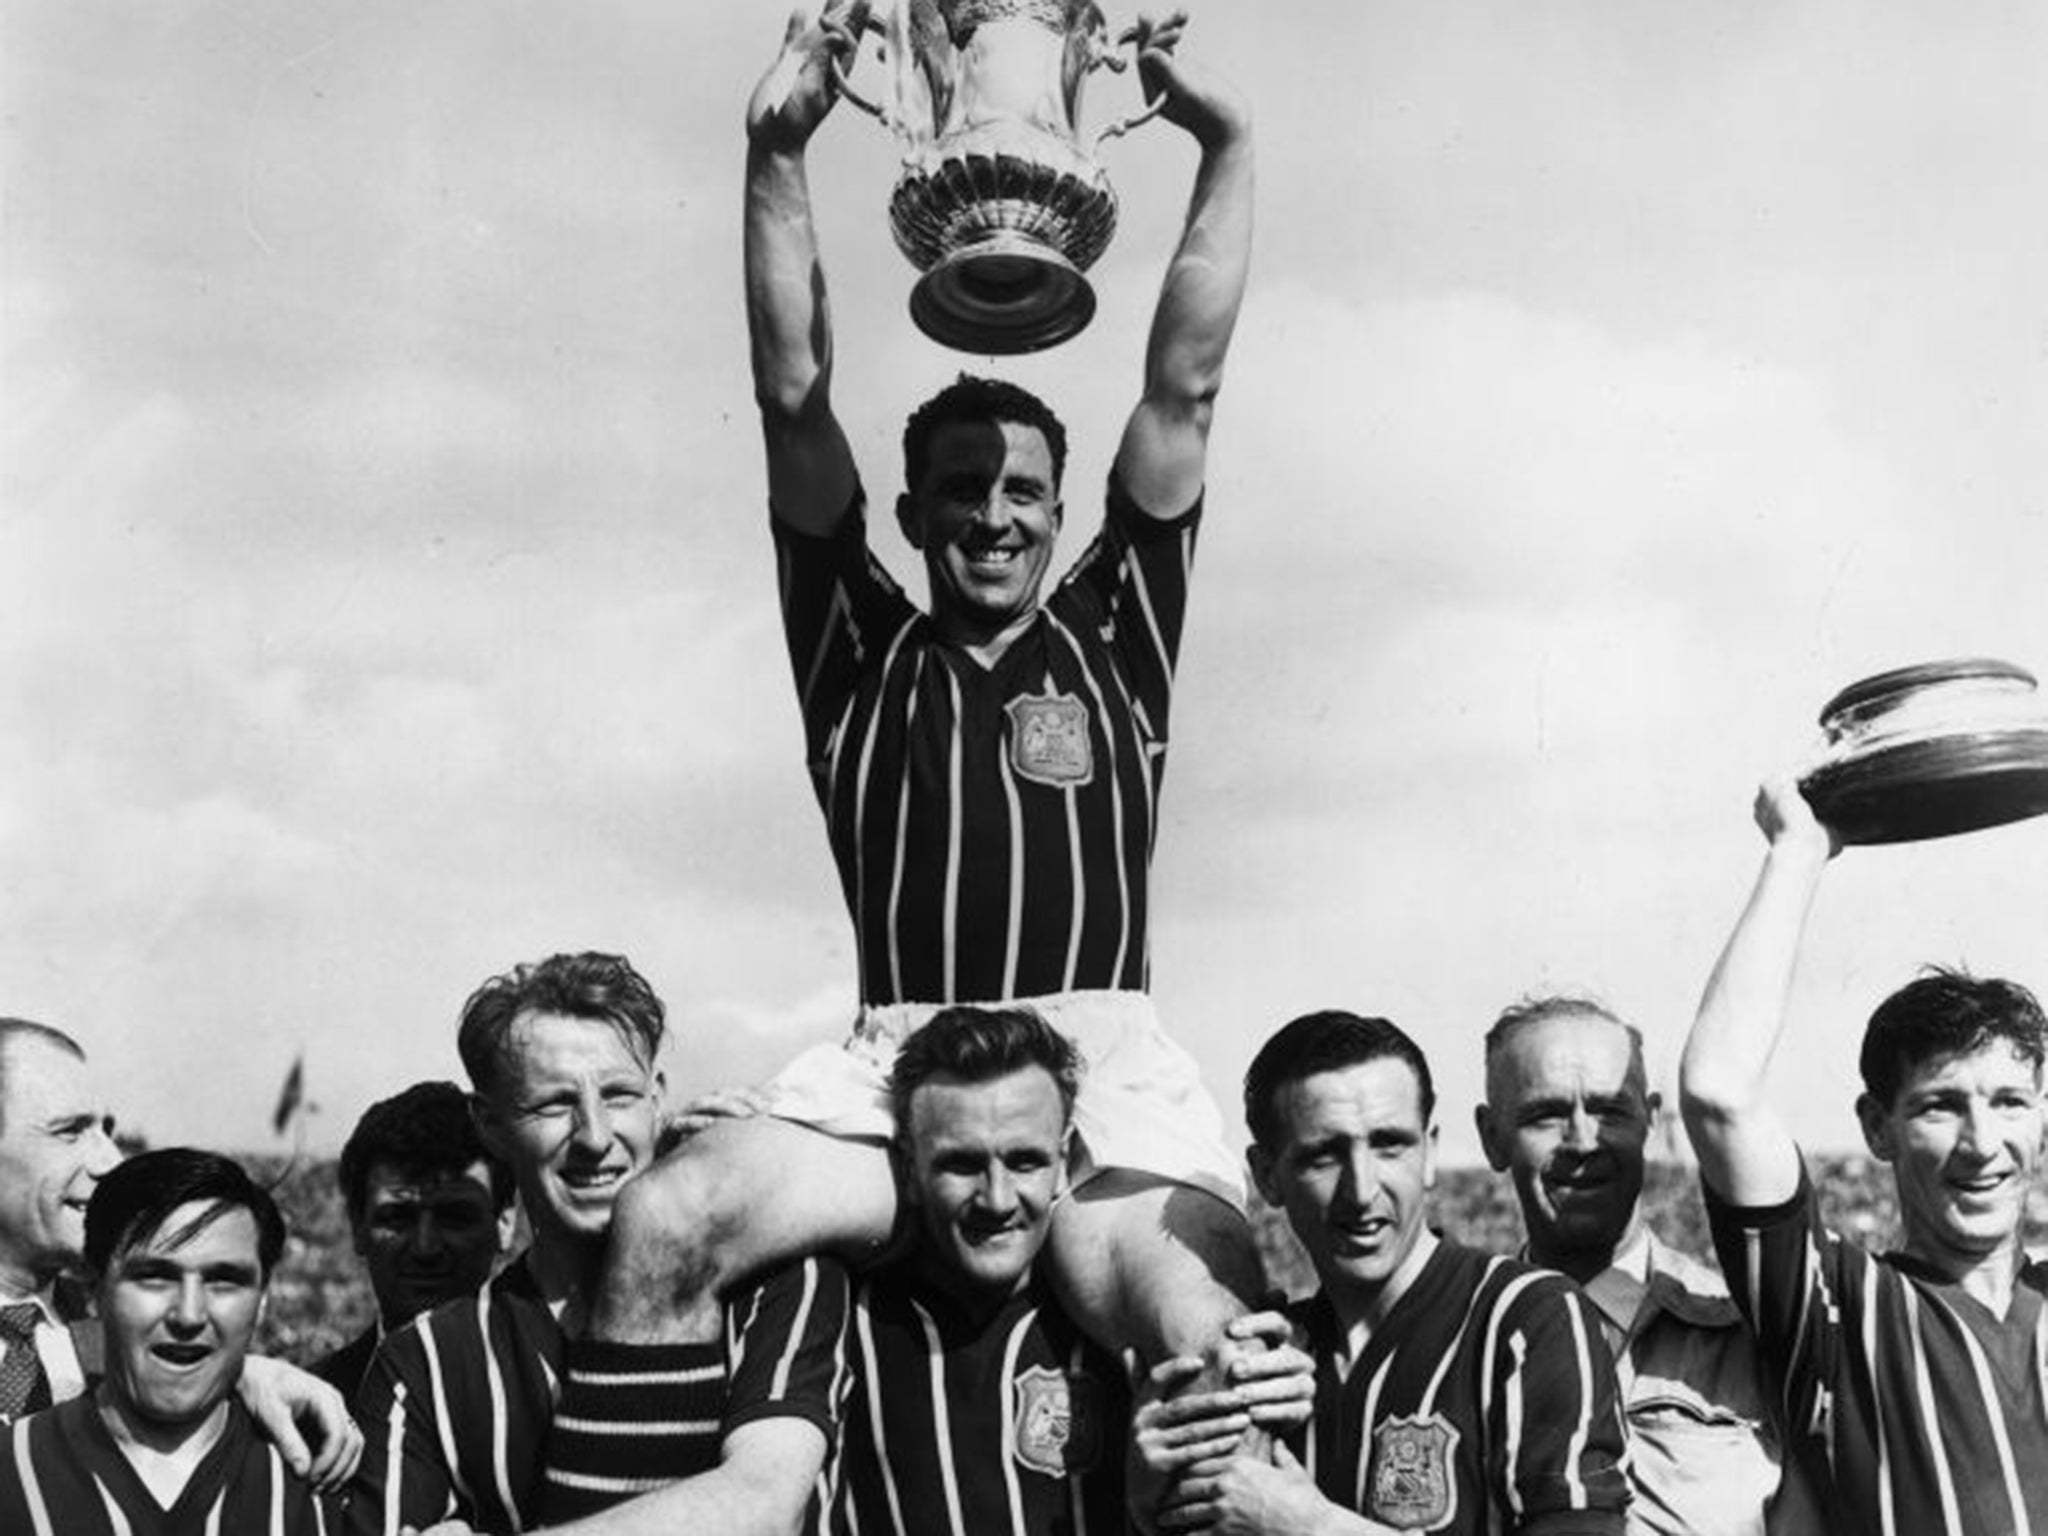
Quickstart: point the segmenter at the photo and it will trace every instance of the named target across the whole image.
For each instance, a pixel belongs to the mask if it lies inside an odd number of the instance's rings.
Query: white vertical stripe
[[[1077,793],[1074,786],[1067,785],[1061,795],[1066,821],[1070,871],[1070,929],[1060,991],[1074,991],[1087,903],[1086,867],[1083,855]]]
[[[816,646],[799,687],[800,708],[807,720],[810,701],[818,679],[838,632],[838,622],[850,614],[848,597],[843,580],[835,579]],[[783,607],[787,608],[786,583]],[[787,571],[787,560],[779,562]]]
[[[807,1259],[802,1263],[803,1286],[802,1296],[790,1327],[784,1349],[773,1374],[770,1392],[771,1400],[779,1401],[787,1395],[789,1377],[795,1360],[800,1353],[809,1322],[818,1282],[816,1260]]]
[[[1003,997],[1014,997],[1017,993],[1016,977],[1021,955],[1021,919],[1024,900],[1026,859],[1023,831],[1023,811],[1009,754],[1001,751],[998,755],[998,770],[1005,797],[1009,842],[1009,889],[1006,922]]]
[[[267,1447],[267,1468],[269,1496],[269,1525],[271,1536],[285,1536],[284,1504],[285,1472],[281,1457],[273,1444]]]
[[[863,1374],[867,1391],[870,1430],[894,1529],[901,1536],[906,1531],[900,1496],[890,1451],[882,1398],[882,1363],[874,1341],[871,1313],[872,1282],[864,1282],[855,1303],[855,1315],[865,1367]]]
[[[1361,1416],[1361,1440],[1357,1462],[1354,1507],[1361,1511],[1365,1508],[1374,1441],[1373,1429],[1377,1413],[1377,1404],[1399,1351],[1392,1348],[1368,1383]]]
[[[1509,1351],[1514,1359],[1506,1386],[1503,1421],[1505,1438],[1503,1488],[1508,1511],[1518,1522],[1524,1511],[1519,1485],[1519,1463],[1524,1431],[1524,1413],[1523,1374],[1526,1364],[1526,1338],[1518,1331],[1509,1339]]]
[[[442,1464],[447,1469],[451,1485],[464,1502],[473,1502],[473,1497],[460,1471],[460,1460],[454,1436],[454,1427],[449,1409],[437,1341],[429,1312],[419,1316],[416,1325],[426,1356],[435,1427],[442,1454]],[[390,1481],[394,1490],[398,1480],[395,1476]],[[394,1457],[393,1468],[403,1465]],[[387,1528],[396,1529],[395,1522]]]
[[[1588,1508],[1588,1493],[1581,1474],[1582,1462],[1589,1437],[1595,1400],[1595,1393],[1583,1299],[1577,1293],[1566,1296],[1567,1311],[1571,1321],[1578,1376],[1580,1408],[1579,1421],[1568,1443],[1565,1479],[1572,1510]]]
[[[325,1506],[323,1501],[316,1496],[312,1503],[316,1536],[327,1536],[327,1529],[325,1521]]]
[[[1119,911],[1118,938],[1110,974],[1113,985],[1121,979],[1130,940],[1131,917],[1128,869],[1124,843],[1125,823],[1122,780],[1119,772],[1118,734],[1110,724],[1109,711],[1101,683],[1071,631],[1055,618],[1052,622],[1055,630],[1065,641],[1088,687],[1093,703],[1096,719],[1102,722],[1107,754],[1106,766],[1115,853]]]
[[[956,674],[944,668],[954,728],[948,734],[947,784],[947,840],[942,912],[943,1002],[957,1001],[957,960],[959,891],[962,856],[964,809],[962,803],[962,700]],[[900,849],[905,830],[899,823],[898,834]],[[911,776],[905,771],[906,790]]]
[[[29,1442],[29,1424],[26,1416],[15,1421],[11,1427],[12,1454],[23,1489],[24,1499],[34,1525],[34,1536],[54,1536],[45,1501],[41,1491]]]
[[[1171,681],[1173,674],[1173,664],[1159,627],[1153,602],[1145,578],[1142,563],[1126,555],[1124,568],[1128,575],[1128,590],[1133,594],[1144,621],[1145,632],[1151,643],[1162,675]]]
[[[508,1417],[504,1385],[500,1365],[492,1344],[490,1325],[491,1294],[487,1288],[478,1295],[477,1321],[480,1346],[483,1350],[490,1404],[492,1469],[499,1497],[515,1533],[524,1530],[524,1521],[513,1494],[508,1464]]]
[[[1015,1376],[1017,1360],[1025,1334],[1038,1314],[1036,1307],[1028,1309],[1012,1326],[1004,1345],[999,1386],[1001,1394],[1001,1461],[1010,1519],[1011,1536],[1027,1536],[1021,1492],[1017,1475],[1017,1440]],[[960,1529],[960,1518],[956,1508],[954,1515],[955,1529]],[[934,1383],[943,1392],[943,1382]]]
[[[1930,1297],[1930,1302],[1948,1310],[1968,1354],[1989,1419],[2003,1477],[2013,1514],[2014,1530],[2025,1529],[2028,1524],[2024,1493],[2005,1415],[1987,1360],[1970,1330],[1938,1297]]]
[[[901,997],[901,947],[898,916],[905,863],[905,847],[911,779],[909,768],[909,740],[915,717],[924,659],[921,653],[914,661],[914,672],[907,694],[903,738],[905,755],[897,788],[897,815],[892,847],[886,924],[888,937],[890,996]],[[863,747],[861,790],[863,804],[871,784],[873,747],[880,734],[880,714],[885,699],[878,699],[875,720],[871,723],[868,738]],[[864,855],[866,842],[864,809],[858,818],[857,845]]]
[[[1941,1429],[1939,1406],[1935,1399],[1923,1336],[1917,1287],[1903,1283],[1899,1288],[1907,1325],[1907,1337],[1916,1395],[1931,1460],[1935,1468],[1935,1485],[1943,1512],[1944,1525],[1950,1530],[1960,1529],[1953,1474]]]
[[[387,1533],[399,1530],[402,1505],[402,1490],[407,1390],[402,1382],[394,1386],[393,1402],[388,1410],[386,1424],[385,1475],[382,1530]],[[425,1342],[427,1325],[423,1317],[418,1325]]]
[[[94,1485],[101,1498],[114,1536],[133,1536],[131,1525],[125,1513],[103,1481],[94,1473]]]
[[[931,1396],[934,1439],[952,1536],[966,1536],[959,1497],[957,1470],[954,1465],[944,1377],[944,1354],[938,1331],[931,1317],[922,1305],[912,1301],[913,1306],[926,1339],[928,1383]]]
[[[1898,1536],[1891,1486],[1890,1456],[1880,1397],[1873,1392],[1871,1407],[1875,1429],[1877,1494],[1883,1536]],[[1877,1319],[1879,1292],[1880,1266],[1866,1261],[1861,1269],[1862,1293],[1861,1297],[1864,1357],[1868,1363],[1872,1383],[1882,1382]]]
[[[893,636],[882,666],[875,709],[868,721],[856,771],[851,839],[855,866],[854,894],[855,920],[858,942],[864,945],[867,926],[866,895],[868,887],[865,873],[867,852],[866,807],[872,784],[873,755],[879,734],[880,713],[887,696],[889,681],[915,618],[905,622]],[[835,763],[833,792],[828,802],[828,815],[833,814],[837,805],[837,767]],[[893,920],[890,925],[892,981],[897,971]]]

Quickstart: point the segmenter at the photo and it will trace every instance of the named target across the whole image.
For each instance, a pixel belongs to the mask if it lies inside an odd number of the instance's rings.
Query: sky
[[[312,1147],[334,1148],[367,1103],[420,1076],[457,1076],[453,1021],[472,986],[519,960],[586,946],[628,953],[670,1002],[678,1087],[756,1080],[851,1017],[854,961],[781,649],[737,264],[743,107],[788,14],[770,3],[315,0],[66,6],[0,1],[0,1008],[70,1028],[99,1059],[123,1119],[155,1141],[273,1149],[269,1115],[288,1065],[304,1054]],[[2048,672],[2048,93],[2048,11],[2020,0],[1935,8],[1909,0],[1196,0],[1184,51],[1230,75],[1256,113],[1261,189],[1253,280],[1219,406],[1154,877],[1153,981],[1162,1012],[1230,1111],[1249,1054],[1287,1017],[1325,1005],[1393,1016],[1431,1053],[1451,1158],[1470,1159],[1482,1031],[1527,992],[1592,991],[1641,1024],[1667,1094],[1693,1006],[1762,851],[1748,811],[1757,779],[1812,749],[1819,706],[1848,681],[1912,661],[1988,654]],[[874,495],[894,494],[902,417],[962,367],[994,368],[1047,395],[1070,424],[1069,543],[1079,549],[1138,377],[1144,327],[1195,163],[1188,140],[1158,123],[1103,150],[1123,208],[1089,331],[1048,354],[990,365],[918,336],[884,213],[896,155],[878,124],[841,110],[814,141],[811,172],[840,342],[837,405]],[[1860,1021],[1923,961],[1961,963],[2048,987],[2048,818],[1956,839],[1845,853],[1823,890],[1773,1085],[1809,1144],[1847,1146]],[[1090,83],[1090,122],[1132,105],[1128,76]],[[892,528],[876,545],[913,588],[922,577]]]

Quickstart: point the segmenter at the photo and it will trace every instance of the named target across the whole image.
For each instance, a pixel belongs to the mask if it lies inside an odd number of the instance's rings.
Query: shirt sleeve
[[[390,1334],[377,1349],[354,1406],[365,1437],[364,1452],[350,1489],[345,1526],[349,1536],[396,1536],[402,1527],[424,1529],[461,1511],[444,1451],[423,1349],[415,1328]]]
[[[867,547],[863,493],[857,489],[850,509],[829,536],[804,534],[771,517],[777,557],[779,596],[786,644],[806,732],[807,755],[815,768],[827,757],[832,733],[871,656],[885,650],[897,632],[917,615],[917,610]]]
[[[795,1417],[815,1424],[831,1444],[850,1384],[846,1347],[851,1288],[845,1269],[833,1260],[813,1257],[771,1274],[728,1311],[730,1373],[724,1427],[727,1434],[744,1424],[775,1417]]]
[[[1493,1368],[1489,1413],[1489,1474],[1497,1507],[1511,1516],[1508,1528],[1524,1536],[1623,1536],[1628,1499],[1624,1422],[1613,1361],[1592,1306],[1569,1282],[1545,1276],[1511,1305],[1501,1325]]]
[[[1772,1207],[1740,1207],[1729,1204],[1703,1181],[1702,1192],[1718,1259],[1734,1299],[1752,1328],[1759,1354],[1777,1392],[1786,1425],[1793,1429],[1816,1422],[1820,1395],[1832,1375],[1841,1342],[1839,1298],[1855,1294],[1857,1277],[1850,1271],[1870,1261],[1861,1248],[1840,1242],[1821,1222],[1817,1194],[1802,1157],[1800,1184],[1792,1199]]]
[[[1184,627],[1196,536],[1202,513],[1201,499],[1175,518],[1155,518],[1141,511],[1114,474],[1108,484],[1103,528],[1063,581],[1055,602],[1079,602],[1089,610],[1087,617],[1100,624],[1122,668],[1153,738],[1166,739],[1172,682]]]

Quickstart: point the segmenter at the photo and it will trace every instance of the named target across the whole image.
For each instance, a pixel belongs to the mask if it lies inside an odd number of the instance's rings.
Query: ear
[[[1060,1138],[1055,1193],[1055,1200],[1063,1198],[1071,1192],[1071,1171],[1075,1130],[1070,1122]]]
[[[1423,1151],[1423,1186],[1424,1191],[1433,1190],[1437,1181],[1439,1138],[1439,1126],[1433,1119],[1426,1130]]]
[[[1056,536],[1063,526],[1064,514],[1064,499],[1056,499],[1050,510],[1050,523],[1052,531]]]
[[[1490,1103],[1482,1102],[1474,1106],[1474,1123],[1488,1164],[1492,1171],[1499,1173],[1507,1171],[1509,1163],[1505,1147],[1497,1143],[1496,1132],[1499,1123]]]
[[[473,1123],[486,1150],[502,1162],[511,1162],[508,1152],[506,1139],[494,1115],[488,1100],[484,1095],[472,1092],[467,1098]]]
[[[1276,1208],[1284,1206],[1284,1200],[1276,1179],[1277,1168],[1272,1153],[1254,1141],[1247,1149],[1247,1165],[1255,1186],[1266,1203]]]
[[[1896,1144],[1893,1134],[1888,1110],[1866,1091],[1859,1095],[1856,1104],[1856,1111],[1868,1151],[1880,1162],[1891,1163],[1896,1155]]]
[[[923,550],[922,519],[910,494],[906,492],[898,495],[895,507],[895,513],[900,531],[913,549]]]

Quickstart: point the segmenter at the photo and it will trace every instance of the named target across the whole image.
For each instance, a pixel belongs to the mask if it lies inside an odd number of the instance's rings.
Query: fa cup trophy
[[[869,27],[880,34],[887,89],[871,101],[838,72],[843,95],[894,131],[904,158],[889,210],[898,246],[923,273],[912,291],[911,317],[933,339],[960,350],[1004,355],[1048,348],[1080,331],[1094,314],[1095,295],[1083,274],[1107,246],[1116,224],[1117,200],[1093,151],[1104,141],[1150,118],[1158,104],[1086,135],[1079,124],[1082,84],[1096,68],[1126,68],[1095,0],[890,0],[870,14]]]
[[[2029,672],[2004,661],[1972,659],[1915,665],[1865,679],[1837,693],[1820,714],[1826,740],[1819,761],[1799,782],[1817,812],[1849,843],[1883,843],[1936,837],[1989,827],[2048,811],[2048,711]]]

